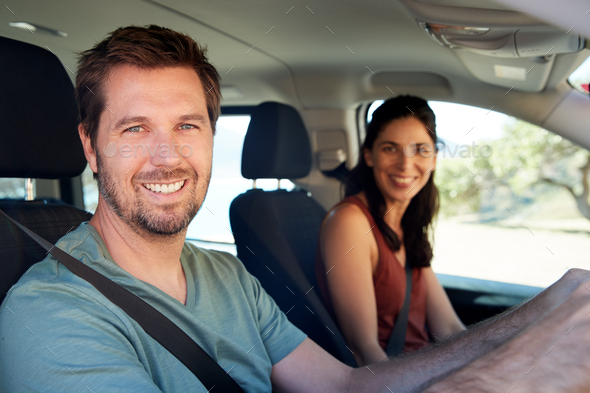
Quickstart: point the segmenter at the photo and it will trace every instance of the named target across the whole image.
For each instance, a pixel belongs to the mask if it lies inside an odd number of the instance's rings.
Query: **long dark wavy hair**
[[[414,117],[424,124],[431,133],[429,133],[433,141],[433,146],[436,152],[437,143],[435,115],[426,101],[420,98],[411,96],[401,96],[385,101],[373,114],[372,120],[368,126],[366,138],[362,147],[358,165],[350,172],[345,181],[345,197],[364,191],[368,202],[368,208],[378,228],[383,235],[390,249],[396,251],[401,248],[401,242],[397,235],[384,221],[385,209],[385,200],[377,186],[374,178],[373,169],[367,165],[363,154],[365,149],[372,150],[373,145],[378,136],[391,121],[402,118]],[[412,199],[402,218],[401,224],[404,235],[404,243],[406,251],[406,263],[413,267],[429,267],[433,256],[432,246],[429,239],[429,233],[432,229],[432,222],[438,211],[439,205],[439,194],[434,182],[434,170],[427,183]]]

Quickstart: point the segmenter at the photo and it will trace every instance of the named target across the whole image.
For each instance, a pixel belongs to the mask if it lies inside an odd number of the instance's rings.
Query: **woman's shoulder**
[[[341,257],[354,249],[354,253],[350,256],[355,260],[360,261],[367,260],[368,266],[374,268],[378,260],[378,246],[374,236],[364,236],[370,233],[374,226],[370,219],[356,201],[350,202],[345,199],[331,210],[326,218],[320,234],[319,250],[321,250],[322,256],[326,260],[330,260],[332,265],[339,263],[348,263]]]
[[[347,228],[351,226],[369,226],[370,222],[366,212],[366,208],[362,198],[357,195],[353,196],[350,196],[344,199],[330,210],[326,218],[325,225],[328,226],[334,226],[339,227],[343,226]]]

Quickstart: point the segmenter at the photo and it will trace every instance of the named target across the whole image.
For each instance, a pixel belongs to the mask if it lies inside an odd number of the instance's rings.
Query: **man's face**
[[[155,235],[170,235],[178,233],[186,228],[201,206],[206,194],[211,174],[213,135],[207,111],[205,93],[199,78],[193,69],[181,67],[172,67],[144,70],[127,65],[116,67],[105,84],[105,94],[106,108],[101,115],[97,138],[97,152],[90,152],[85,148],[92,170],[98,173],[98,181],[100,196],[111,211],[115,213],[136,232]]]

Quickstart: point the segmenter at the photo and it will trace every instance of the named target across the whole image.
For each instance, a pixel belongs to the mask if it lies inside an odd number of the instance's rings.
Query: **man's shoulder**
[[[0,309],[0,335],[6,342],[0,343],[1,351],[7,351],[10,356],[0,356],[0,366],[4,365],[21,350],[33,350],[44,342],[64,343],[73,335],[82,336],[93,330],[105,330],[114,329],[125,334],[133,329],[125,314],[98,293],[90,284],[76,276],[52,258],[47,258],[32,267],[9,291]],[[24,333],[30,333],[30,337]]]
[[[22,308],[22,314],[43,316],[51,311],[55,312],[60,309],[75,308],[79,310],[88,306],[88,311],[99,312],[100,309],[112,315],[112,308],[90,283],[74,274],[49,254],[45,259],[31,266],[27,271],[9,291],[6,296],[3,306]],[[75,258],[92,267],[104,263],[100,243],[91,230],[90,225],[83,223],[79,228],[69,233],[56,242],[55,246],[61,249]],[[6,312],[4,307],[0,311],[0,319]],[[104,268],[101,273],[105,274]]]
[[[75,275],[51,256],[42,261],[33,265],[8,292],[3,303],[3,307],[0,311],[0,321],[6,312],[5,307],[16,307],[21,314],[41,317],[45,314],[49,316],[60,310],[74,309],[79,310],[85,309],[95,314],[102,310],[110,314],[114,313],[112,308],[91,284]]]

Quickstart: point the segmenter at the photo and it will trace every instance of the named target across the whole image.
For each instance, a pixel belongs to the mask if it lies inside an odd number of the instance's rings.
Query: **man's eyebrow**
[[[184,115],[179,118],[179,121],[184,122],[188,121],[192,121],[204,124],[207,124],[208,120],[208,117],[202,115],[197,113],[189,113]]]
[[[151,119],[147,117],[141,116],[126,116],[117,121],[114,127],[116,129],[122,128],[127,125],[131,123],[145,123],[150,122]]]

